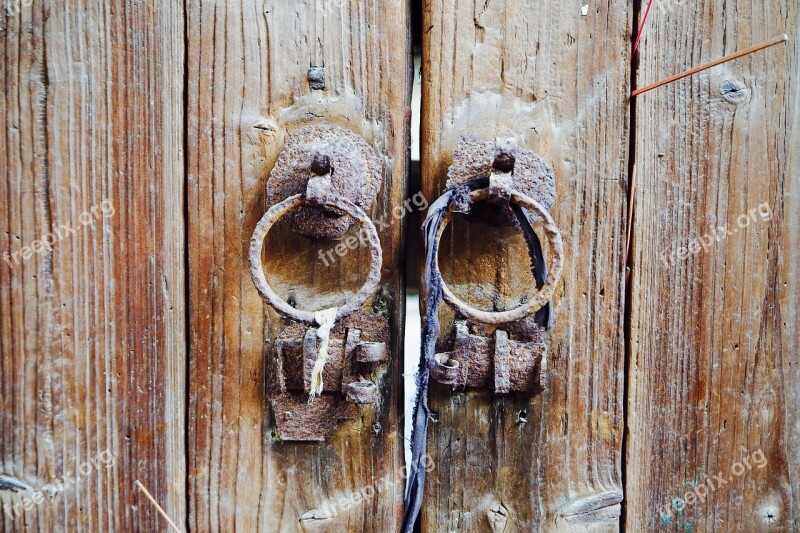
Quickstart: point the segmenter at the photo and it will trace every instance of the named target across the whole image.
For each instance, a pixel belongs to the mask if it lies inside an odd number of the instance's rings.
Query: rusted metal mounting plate
[[[279,440],[288,441],[322,441],[342,422],[355,419],[358,414],[357,404],[374,404],[378,398],[378,389],[375,382],[388,359],[389,328],[387,317],[360,310],[339,321],[331,331],[327,361],[323,371],[323,394],[309,403],[310,380],[318,347],[316,329],[299,324],[292,324],[280,333],[275,341],[270,368],[276,369],[268,378],[268,396],[274,413]]]
[[[347,332],[346,340],[333,338],[329,341],[327,361],[322,374],[323,382],[323,392],[339,392],[346,394],[349,385],[358,381],[359,375],[370,368],[362,368],[362,365],[379,364],[389,359],[385,343],[367,343],[361,340],[361,331],[351,327]],[[303,339],[292,338],[276,340],[275,346],[277,358],[281,362],[280,369],[282,376],[277,376],[278,386],[283,386],[283,391],[303,391],[307,396],[311,390],[312,374],[317,355],[318,344],[317,329],[309,327]],[[364,354],[369,354],[371,358],[365,359]]]
[[[513,189],[526,195],[539,202],[546,210],[551,211],[556,199],[555,177],[553,168],[540,156],[529,150],[518,148],[507,140],[483,141],[472,135],[463,135],[459,139],[448,174],[447,188],[456,188],[467,183],[482,179],[488,179],[494,172],[510,172]],[[472,206],[471,218],[497,226],[509,226],[518,227],[518,222],[508,207],[489,204],[477,204]],[[502,170],[494,165],[502,161]],[[503,161],[510,156],[511,161]]]
[[[270,174],[266,188],[266,198],[270,207],[296,194],[305,193],[310,179],[319,176],[311,169],[316,155],[327,156],[330,163],[330,193],[348,199],[366,212],[374,201],[382,184],[383,166],[381,157],[362,137],[347,129],[329,124],[320,124],[302,127],[291,133]],[[335,211],[309,207],[303,207],[286,215],[287,222],[294,231],[312,237],[341,238],[355,222],[351,217]]]
[[[456,331],[452,352],[436,353],[437,363],[432,372],[432,377],[437,381],[461,390],[468,387],[492,390],[497,394],[520,393],[535,393],[541,391],[543,387],[546,362],[546,332],[536,328],[514,328],[509,331],[498,328],[491,332],[487,329],[473,333],[466,321],[458,320],[455,326]]]
[[[357,405],[343,401],[337,397],[324,395],[315,399],[313,403],[309,404],[306,398],[300,397],[290,394],[285,394],[272,399],[271,403],[274,412],[280,440],[287,441],[324,441],[326,436],[333,432],[340,423],[355,419],[358,414]]]

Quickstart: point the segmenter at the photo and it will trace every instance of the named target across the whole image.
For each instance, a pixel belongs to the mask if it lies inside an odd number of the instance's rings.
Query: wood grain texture
[[[632,531],[797,531],[800,527],[800,336],[799,302],[800,214],[800,46],[797,41],[800,13],[797,2],[703,1],[655,9],[642,44],[638,84],[642,85],[787,32],[791,41],[660,88],[637,98],[636,159],[639,172],[633,257],[626,528]],[[680,500],[697,486],[705,487],[708,495],[683,507]],[[752,464],[741,473],[744,458]]]
[[[33,493],[0,490],[0,505],[9,506],[0,519],[1,531],[156,531],[166,525],[133,485],[139,478],[178,523],[185,524],[185,352],[183,170],[183,11],[173,2],[38,2],[0,13],[0,104],[3,135],[0,139],[0,239],[5,256],[0,266],[0,382],[0,474],[16,478],[36,490],[61,481],[41,503],[16,512]]]
[[[398,433],[397,413],[404,296],[401,245],[404,222],[391,214],[404,201],[408,153],[408,126],[411,70],[407,4],[402,0],[248,1],[190,3],[188,11],[188,110],[191,338],[190,403],[190,527],[196,531],[389,531],[397,529],[402,508],[402,434]],[[345,424],[324,443],[277,443],[266,390],[273,339],[287,325],[259,299],[246,265],[251,233],[266,210],[264,184],[289,132],[303,124],[326,121],[345,127],[363,136],[384,158],[384,182],[370,215],[389,224],[379,227],[384,257],[382,287],[376,302],[390,313],[391,342],[390,371],[382,378],[380,407],[361,407],[359,420]],[[367,274],[369,252],[359,247],[327,267],[318,256],[338,242],[301,238],[284,225],[273,230],[267,239],[266,276],[280,295],[302,309],[317,310],[341,303],[358,289]],[[325,91],[311,91],[306,75],[311,66],[325,66]],[[359,502],[342,501],[368,486],[380,492]]]
[[[423,190],[432,198],[442,193],[458,135],[472,133],[485,140],[516,135],[520,144],[538,153],[555,168],[558,198],[552,214],[564,237],[566,253],[565,271],[554,298],[555,325],[549,353],[549,379],[543,396],[493,399],[485,392],[451,393],[447,388],[433,385],[431,407],[437,414],[429,436],[429,449],[437,468],[428,475],[422,531],[499,531],[618,530],[622,494],[621,451],[623,424],[623,295],[622,260],[626,203],[625,184],[628,151],[627,60],[630,7],[623,2],[590,2],[587,15],[581,15],[581,4],[566,2],[525,2],[521,0],[457,1],[426,0],[424,9],[422,161]],[[516,307],[533,284],[523,236],[510,230],[457,222],[447,229],[439,261],[444,277],[455,292],[481,308],[500,310]],[[443,337],[451,331],[452,313],[443,309]]]

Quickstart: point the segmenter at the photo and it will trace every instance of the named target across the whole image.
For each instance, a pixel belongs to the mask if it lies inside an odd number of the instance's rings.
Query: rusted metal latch
[[[388,358],[386,342],[371,342],[361,340],[362,331],[355,327],[347,327],[345,341],[338,339],[332,339],[330,349],[332,353],[328,360],[323,373],[324,392],[340,392],[347,401],[356,404],[371,404],[377,401],[377,387],[373,382],[359,378],[362,365],[370,365],[386,362]],[[280,338],[276,340],[275,347],[279,363],[276,374],[276,389],[281,392],[288,390],[301,391],[307,396],[312,393],[312,372],[318,353],[317,328],[308,328],[302,339],[296,337]]]
[[[499,394],[518,392],[535,392],[541,388],[546,364],[547,341],[549,325],[538,324],[530,317],[549,303],[561,274],[563,265],[563,242],[558,229],[549,213],[555,199],[555,184],[552,168],[533,152],[518,149],[512,139],[499,139],[494,142],[481,142],[473,137],[462,137],[449,172],[448,189],[466,188],[464,201],[453,202],[443,217],[436,234],[434,274],[441,285],[443,298],[457,313],[451,351],[438,353],[430,375],[437,381],[461,390],[466,387],[490,389]],[[547,279],[542,279],[538,291],[521,306],[513,310],[492,312],[475,309],[454,295],[444,281],[438,267],[438,243],[453,212],[468,212],[491,224],[525,226],[532,263],[541,262]],[[548,274],[539,242],[532,228],[535,221],[539,221],[549,245],[550,267]],[[485,181],[485,186],[478,188],[473,184]],[[512,208],[522,215],[516,216]]]
[[[519,337],[529,339],[525,341],[511,339],[508,331],[496,328],[493,334],[485,336],[471,333],[466,320],[457,320],[455,326],[455,337],[453,351],[436,354],[436,363],[431,374],[434,379],[440,383],[453,386],[455,390],[462,390],[468,387],[488,389],[500,395],[515,392],[537,392],[541,386],[546,368],[545,354],[547,346],[541,330],[527,331],[518,331]]]
[[[321,441],[343,421],[357,418],[357,404],[374,404],[379,398],[377,383],[363,376],[377,375],[379,367],[388,361],[389,327],[387,317],[361,309],[379,288],[382,260],[378,231],[364,210],[374,201],[382,181],[382,163],[377,153],[363,138],[346,129],[330,125],[305,126],[291,134],[270,175],[267,185],[267,200],[272,206],[257,224],[251,242],[249,261],[254,284],[264,301],[292,323],[280,333],[274,342],[267,388],[280,440]],[[282,217],[290,219],[292,230],[312,237],[341,238],[355,222],[360,223],[371,252],[370,270],[364,285],[357,294],[328,317],[324,313],[298,310],[277,295],[266,280],[262,260],[263,242],[271,227]]]

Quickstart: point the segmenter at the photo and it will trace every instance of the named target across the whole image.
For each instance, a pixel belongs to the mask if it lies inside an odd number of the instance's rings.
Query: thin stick
[[[632,62],[638,49],[643,33],[653,2],[653,0],[649,0],[642,22],[637,35],[631,56],[631,60]]]
[[[135,479],[135,484],[144,494],[150,501],[157,510],[165,519],[172,528],[176,533],[181,533],[180,529],[177,526],[170,518],[163,509],[153,497],[142,484],[142,483]]]
[[[627,268],[628,259],[632,236],[632,223],[634,203],[637,172],[638,171],[635,162],[632,169],[629,199],[629,204],[627,225],[626,234],[626,250],[623,265]]]
[[[788,34],[784,34],[771,40],[734,53],[717,60],[711,62],[691,69],[679,74],[677,74],[658,82],[638,89],[631,94],[631,98],[664,85],[692,75],[721,64],[786,41],[789,39]]]

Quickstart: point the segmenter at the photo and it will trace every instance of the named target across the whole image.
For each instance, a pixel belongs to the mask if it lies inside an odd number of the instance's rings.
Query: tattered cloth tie
[[[436,236],[445,214],[454,202],[468,208],[471,201],[469,197],[469,192],[488,187],[489,179],[473,181],[457,189],[449,189],[431,205],[423,227],[425,250],[425,263],[423,279],[425,314],[423,318],[421,354],[417,379],[418,390],[413,413],[411,441],[412,456],[409,468],[409,482],[405,498],[405,507],[401,532],[412,533],[422,505],[425,475],[426,442],[429,416],[428,395],[430,373],[435,364],[436,342],[440,332],[438,312],[442,297],[442,285],[435,273],[438,242]],[[539,239],[524,209],[511,205],[514,213],[522,228],[529,249],[532,270],[538,289],[543,286],[547,277],[547,268]],[[549,303],[535,314],[535,322],[545,329],[550,329],[551,315]]]
[[[312,371],[311,380],[311,390],[309,396],[309,404],[316,397],[320,396],[323,391],[323,380],[322,375],[328,356],[328,349],[330,337],[330,333],[334,325],[337,312],[337,307],[315,312],[315,320],[319,327],[317,330],[317,337],[320,341],[319,352]]]

